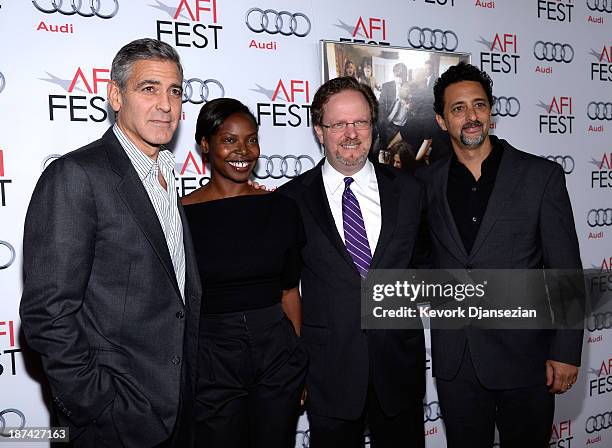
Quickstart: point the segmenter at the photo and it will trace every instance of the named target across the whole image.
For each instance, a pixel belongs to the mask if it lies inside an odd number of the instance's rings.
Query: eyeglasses
[[[356,130],[366,130],[370,129],[371,125],[371,120],[358,120],[353,122],[339,122],[333,123],[329,125],[321,124],[322,127],[329,129],[332,133],[336,133],[344,131],[348,125],[353,125]]]

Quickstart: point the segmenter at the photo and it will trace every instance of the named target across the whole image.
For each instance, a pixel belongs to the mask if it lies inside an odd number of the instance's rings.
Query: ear
[[[121,108],[123,100],[121,91],[119,87],[115,81],[110,81],[107,85],[107,99],[112,108],[117,113]]]
[[[202,151],[204,154],[208,154],[209,150],[208,141],[207,143],[206,137],[202,137],[201,141],[200,142],[200,147]]]
[[[444,119],[441,115],[437,114],[436,113],[435,118],[438,124],[444,131],[448,131],[447,127],[445,123]]]
[[[316,134],[320,144],[323,145],[324,141],[323,136],[323,128],[319,125],[315,125],[314,128]]]

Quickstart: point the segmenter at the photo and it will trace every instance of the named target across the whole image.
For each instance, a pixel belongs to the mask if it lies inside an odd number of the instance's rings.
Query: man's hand
[[[579,369],[577,366],[551,360],[546,360],[546,372],[547,384],[550,393],[561,394],[569,390],[577,380]]]
[[[277,188],[273,188],[269,189],[264,185],[257,182],[253,181],[249,179],[247,184],[257,189],[263,190],[266,191],[273,191]]]

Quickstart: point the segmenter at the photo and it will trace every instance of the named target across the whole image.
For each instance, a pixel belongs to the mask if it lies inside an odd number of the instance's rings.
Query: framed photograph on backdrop
[[[450,140],[446,132],[438,126],[433,109],[433,85],[438,76],[450,66],[462,61],[470,62],[470,55],[466,53],[444,52],[421,50],[408,48],[327,41],[321,41],[322,67],[322,82],[340,76],[352,76],[371,87],[379,103],[378,121],[375,125],[373,147],[370,155],[372,160],[381,163],[390,164],[402,169],[413,171],[423,165],[447,156],[451,150]]]

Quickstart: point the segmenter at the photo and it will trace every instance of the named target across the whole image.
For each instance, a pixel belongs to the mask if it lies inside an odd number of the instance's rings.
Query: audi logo
[[[284,177],[289,178],[293,178],[309,170],[315,166],[315,162],[313,158],[307,155],[288,155],[284,156],[278,155],[273,155],[269,156],[261,155],[254,173],[254,177],[258,179],[265,179],[269,178],[276,179],[280,179]]]
[[[4,89],[6,84],[4,75],[0,71],[0,94]]]
[[[587,0],[586,3],[589,10],[595,11],[612,13],[612,0]]]
[[[602,313],[593,313],[587,320],[586,326],[589,332],[599,331],[597,330],[612,329],[612,312],[607,311]]]
[[[0,411],[0,436],[4,437],[8,437],[11,435],[5,431],[6,428],[17,429],[23,429],[26,423],[26,419],[24,413],[17,409],[11,408]]]
[[[592,209],[588,211],[587,218],[587,224],[591,227],[612,226],[612,211],[611,207],[606,209]]]
[[[32,0],[32,4],[41,12],[50,14],[56,12],[68,16],[77,14],[83,17],[91,17],[96,16],[103,19],[109,19],[115,17],[118,12],[119,8],[118,0],[46,0],[42,3],[49,5],[45,7],[39,5],[39,0]],[[70,8],[61,9],[64,3],[68,4]],[[111,7],[102,7],[113,4],[112,11],[108,12]],[[86,3],[88,7],[84,7]]]
[[[5,241],[0,240],[0,246],[4,246],[9,249],[8,250],[10,253],[9,257],[7,262],[3,264],[0,264],[0,270],[5,269],[9,267],[13,264],[14,261],[16,256],[16,252],[12,245],[9,243]]]
[[[48,167],[50,163],[57,159],[61,157],[61,155],[59,154],[52,154],[47,156],[42,160],[41,165],[41,172],[42,172]]]
[[[603,430],[612,428],[612,410],[604,413],[591,416],[586,420],[585,425],[585,431],[589,434]]]
[[[543,157],[561,165],[563,170],[565,174],[571,174],[575,167],[575,162],[572,156],[566,155],[548,155]]]
[[[218,80],[210,79],[202,80],[198,78],[191,78],[183,81],[183,93],[182,102],[184,103],[188,102],[194,104],[200,104],[208,102],[210,98],[210,85],[213,84],[217,86],[220,94],[214,97],[217,98],[224,97],[225,93],[224,87]]]
[[[286,36],[293,35],[299,37],[305,37],[311,32],[311,23],[309,18],[304,14],[300,12],[296,13],[292,13],[288,11],[282,11],[278,12],[272,9],[251,8],[246,12],[245,21],[246,25],[252,32],[259,33],[265,32],[269,34],[275,34],[279,33]]]
[[[520,104],[519,100],[515,97],[509,97],[502,96],[498,97],[494,97],[494,100],[491,112],[492,116],[499,116],[503,117],[507,116],[511,117],[515,117],[519,114],[520,110]]]
[[[607,103],[601,102],[590,102],[587,107],[587,115],[589,119],[594,120],[603,120],[612,121],[612,103],[608,102]]]
[[[459,43],[457,34],[455,32],[448,30],[425,28],[421,28],[414,26],[409,29],[407,36],[407,39],[410,45],[415,48],[421,48],[429,50],[434,49],[440,51],[453,51],[457,48]]]
[[[423,403],[424,409],[424,423],[437,421],[442,418],[440,405],[438,401],[434,401],[430,403]]]
[[[555,43],[551,42],[537,41],[534,46],[533,53],[536,59],[549,61],[569,63],[574,59],[574,51],[572,46],[568,44]]]

